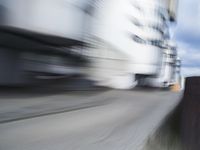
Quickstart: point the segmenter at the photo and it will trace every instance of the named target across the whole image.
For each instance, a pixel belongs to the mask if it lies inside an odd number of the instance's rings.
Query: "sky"
[[[174,39],[176,39],[178,46],[178,52],[180,57],[182,61],[182,74],[185,76],[194,76],[199,75],[200,77],[200,0],[179,0],[178,17],[177,23],[175,28],[175,32],[173,36]]]

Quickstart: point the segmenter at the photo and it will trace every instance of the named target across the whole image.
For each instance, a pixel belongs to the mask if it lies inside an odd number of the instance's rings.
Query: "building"
[[[149,85],[155,87],[169,87],[175,84],[179,84],[181,83],[180,81],[181,75],[180,71],[181,63],[179,58],[177,54],[177,47],[175,43],[169,40],[170,41],[166,41],[165,45],[163,48],[163,53],[162,66],[161,66],[159,74],[156,75],[156,76],[148,78],[145,79],[145,85]]]
[[[161,72],[165,68],[163,63],[166,58],[164,57],[165,49],[164,43],[170,39],[169,30],[169,22],[176,20],[175,10],[171,1],[157,0],[152,1],[146,0],[117,0],[119,1],[111,0],[103,0],[101,1],[95,1],[94,10],[95,10],[90,19],[90,31],[86,38],[92,46],[88,50],[87,55],[92,63],[87,72],[91,79],[96,81],[97,85],[99,85],[122,89],[128,89],[140,84],[146,83],[146,79],[150,79],[158,78]]]
[[[85,74],[98,85],[121,89],[129,89],[139,84],[141,85],[148,84],[153,87],[156,82],[160,87],[172,84],[174,76],[173,73],[176,54],[176,48],[170,45],[169,23],[176,21],[177,16],[176,11],[178,1],[174,0],[92,0],[28,0],[2,0],[0,3],[1,20],[0,27],[0,36],[1,34],[0,46],[1,57],[2,62],[0,66],[0,84],[14,83],[19,83],[25,79],[26,74],[29,74],[28,78],[46,77],[49,79],[52,77],[67,76],[75,74]],[[172,54],[174,58],[170,58]]]
[[[83,41],[84,21],[85,12],[84,8],[88,5],[88,2],[83,0],[80,2],[72,0],[71,1],[59,0],[0,0],[0,52],[0,85],[21,85],[38,83],[38,80],[47,79],[53,79],[65,76],[69,76],[82,73],[81,68],[86,65],[87,61],[81,56],[79,54],[85,44]]]

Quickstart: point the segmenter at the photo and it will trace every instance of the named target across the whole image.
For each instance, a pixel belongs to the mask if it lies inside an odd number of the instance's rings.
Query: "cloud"
[[[184,76],[186,77],[191,76],[200,76],[200,68],[198,67],[182,67],[181,71],[183,75]]]
[[[200,27],[199,29],[200,23],[200,1],[198,0],[181,0],[179,4],[178,19],[177,25],[176,28],[176,32],[175,36],[179,39],[177,40],[182,40],[185,42],[187,42],[187,40],[189,40],[188,42],[190,42],[195,40],[199,40],[200,36]]]
[[[179,42],[178,43],[178,53],[180,57],[182,60],[183,67],[184,66],[190,67],[188,66],[195,67],[200,67],[200,50],[198,48],[194,47],[193,48],[190,44]]]
[[[192,47],[200,48],[200,31],[196,31],[195,29],[190,29],[190,31],[186,29],[182,31],[182,29],[179,29],[176,33],[175,37],[177,41],[187,43],[191,45],[192,45]]]
[[[189,44],[182,42],[178,42],[178,54],[182,61],[182,75],[185,76],[198,76],[196,75],[200,76],[200,50],[197,48],[193,47]]]
[[[174,37],[177,41],[178,45],[178,53],[181,58],[182,62],[182,72],[184,76],[200,75],[200,25],[200,1],[198,0],[181,0],[179,4],[179,8],[178,23],[175,32]]]
[[[198,0],[183,0],[178,4],[180,4],[178,14],[178,21],[176,29],[177,29],[175,35],[177,40],[185,42],[191,42],[194,44],[199,44],[200,34],[200,27],[199,29],[200,23],[200,1]]]

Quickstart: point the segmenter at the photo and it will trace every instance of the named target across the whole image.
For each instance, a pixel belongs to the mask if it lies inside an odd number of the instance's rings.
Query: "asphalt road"
[[[124,91],[112,90],[101,91],[67,92],[57,93],[35,94],[31,93],[27,94],[11,94],[5,93],[0,95],[0,150],[141,150],[144,146],[147,139],[155,130],[159,125],[167,114],[174,108],[179,101],[180,97],[180,93],[174,93],[165,91],[147,90]]]

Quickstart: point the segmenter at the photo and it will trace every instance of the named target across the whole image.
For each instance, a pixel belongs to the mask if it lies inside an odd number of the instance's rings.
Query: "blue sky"
[[[200,0],[179,0],[178,19],[175,29],[175,32],[174,37],[177,41],[178,47],[178,51],[180,58],[181,56],[183,66],[182,67],[182,71],[183,75],[187,76],[196,75],[200,75]]]

